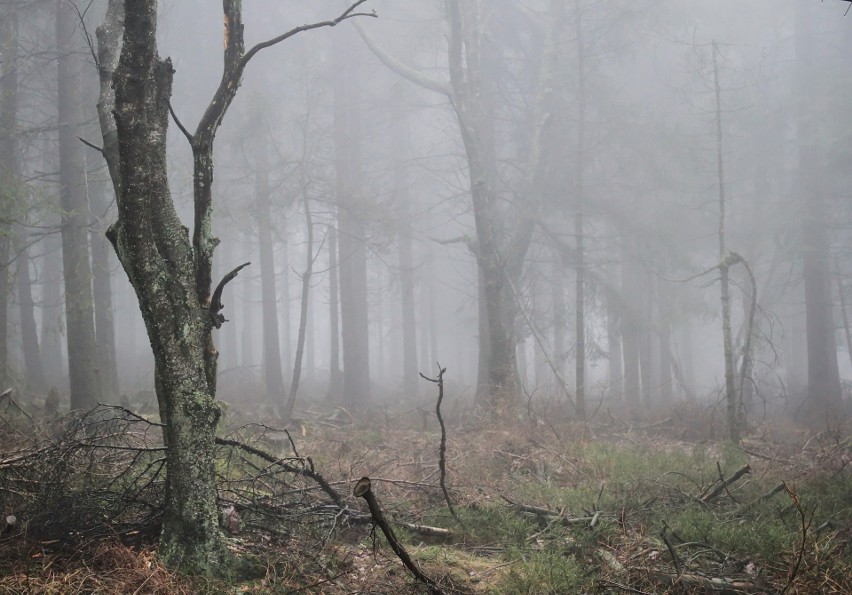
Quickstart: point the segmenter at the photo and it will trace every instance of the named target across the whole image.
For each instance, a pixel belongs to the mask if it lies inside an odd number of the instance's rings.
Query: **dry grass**
[[[626,587],[646,592],[707,592],[698,579],[703,575],[739,581],[741,592],[852,593],[852,505],[849,501],[852,444],[843,432],[810,432],[790,427],[781,436],[775,428],[755,432],[740,449],[693,437],[702,427],[673,415],[645,424],[611,417],[605,423],[589,427],[550,417],[520,417],[494,422],[449,421],[447,485],[465,526],[459,527],[447,511],[438,484],[437,423],[415,412],[401,413],[378,409],[362,417],[316,411],[305,414],[293,437],[302,456],[310,456],[316,467],[346,499],[350,509],[363,509],[363,503],[351,495],[352,484],[364,475],[372,479],[375,493],[391,520],[449,527],[456,535],[444,542],[403,529],[398,532],[415,560],[450,593],[498,593],[623,592]],[[27,541],[20,533],[0,537],[0,593],[195,593],[206,592],[415,593],[418,588],[381,539],[372,535],[368,526],[337,523],[331,534],[329,522],[301,526],[282,539],[245,532],[233,539],[235,552],[260,557],[268,567],[264,578],[229,585],[178,576],[161,567],[151,543],[127,545],[112,537],[86,543]],[[697,504],[695,496],[717,479],[719,468],[727,475],[747,461],[754,470],[711,504]],[[813,523],[803,536],[797,527],[797,511],[786,494],[776,494],[755,506],[747,506],[783,480],[797,491],[806,514],[813,514]],[[522,513],[508,507],[504,498],[555,511],[551,516]],[[678,587],[670,580],[677,576],[676,563],[659,535],[666,528],[683,567]],[[565,525],[561,520],[595,515],[599,521]],[[279,455],[289,454],[289,442],[269,442]],[[791,576],[793,563],[801,553],[801,567]]]

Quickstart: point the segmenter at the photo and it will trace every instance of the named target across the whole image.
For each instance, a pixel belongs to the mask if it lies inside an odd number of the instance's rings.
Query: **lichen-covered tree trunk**
[[[359,0],[335,20],[300,26],[245,51],[241,0],[223,0],[224,30],[224,68],[222,80],[193,134],[179,125],[193,150],[194,224],[192,238],[178,216],[168,186],[166,144],[173,74],[171,63],[157,56],[157,0],[124,0],[123,43],[118,63],[109,49],[117,47],[121,27],[120,0],[111,0],[104,25],[99,29],[101,97],[98,105],[106,157],[117,196],[118,219],[106,232],[137,296],[155,361],[155,383],[165,442],[167,467],[163,524],[159,551],[167,564],[195,573],[221,574],[230,556],[218,525],[214,459],[215,431],[222,412],[215,400],[217,353],[212,341],[212,329],[223,323],[221,296],[223,287],[245,264],[229,272],[212,292],[212,256],[218,241],[212,234],[213,139],[234,97],[249,59],[258,52],[303,31],[335,25],[355,14],[354,9],[366,0]]]
[[[215,353],[209,353],[212,322],[208,305],[199,301],[192,246],[186,229],[180,222],[170,196],[167,177],[166,136],[173,71],[170,62],[161,60],[156,53],[156,0],[126,0],[124,43],[115,76],[115,120],[117,125],[120,185],[117,220],[107,233],[137,295],[155,359],[157,395],[164,424],[168,469],[160,553],[169,564],[201,572],[215,572],[227,556],[215,506],[215,473],[213,460],[215,431],[221,412],[214,400],[215,385],[210,382],[210,365],[215,366]]]

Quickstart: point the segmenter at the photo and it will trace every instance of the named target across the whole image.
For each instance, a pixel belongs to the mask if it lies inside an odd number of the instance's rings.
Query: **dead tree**
[[[117,63],[100,61],[102,92],[99,104],[104,146],[117,196],[118,218],[107,234],[137,295],[155,360],[155,383],[167,453],[165,504],[160,552],[166,562],[192,572],[210,574],[225,570],[230,557],[219,525],[216,506],[214,455],[215,429],[222,413],[215,400],[217,354],[211,332],[223,323],[221,297],[223,287],[238,271],[232,271],[212,290],[212,255],[218,242],[212,232],[213,143],[217,131],[237,91],[246,66],[257,53],[304,31],[333,26],[360,13],[354,11],[367,0],[359,0],[335,19],[301,26],[245,50],[241,0],[223,0],[225,34],[223,78],[193,134],[177,121],[192,148],[194,164],[194,228],[191,236],[179,218],[169,191],[167,175],[166,140],[173,75],[172,62],[157,55],[157,0],[124,0],[123,46]],[[120,30],[120,0],[113,0],[99,39],[116,44]],[[114,88],[114,105],[110,105],[110,77]],[[102,55],[116,49],[102,46]]]

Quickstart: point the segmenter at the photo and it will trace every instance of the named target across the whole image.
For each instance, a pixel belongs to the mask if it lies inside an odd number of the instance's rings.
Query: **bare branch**
[[[237,267],[224,276],[217,286],[212,296],[209,309],[213,324],[216,328],[220,328],[226,320],[220,313],[223,307],[221,300],[222,293],[226,284],[235,278],[242,269],[251,264],[250,262],[246,262]]]
[[[92,143],[83,138],[78,136],[78,140],[79,140],[84,144],[89,147],[97,151],[102,155],[104,155],[104,150],[103,148]]]
[[[367,35],[363,28],[359,26],[357,22],[353,22],[353,25],[362,39],[374,55],[388,68],[403,78],[422,88],[448,96],[452,96],[452,89],[449,83],[431,78],[418,70],[403,63],[390,56],[385,50],[376,44],[374,40]]]
[[[178,117],[175,111],[171,102],[169,102],[169,111],[171,115],[173,120],[179,129],[184,135],[187,139],[191,146],[194,141],[193,135],[187,130]]]
[[[361,16],[377,18],[375,10],[369,13],[357,13],[353,10],[368,0],[358,0],[336,19],[318,22],[302,25],[274,38],[259,43],[252,47],[243,57],[241,61],[243,69],[253,56],[263,49],[270,47],[279,43],[302,32],[319,28],[328,27],[333,27],[345,20]]]

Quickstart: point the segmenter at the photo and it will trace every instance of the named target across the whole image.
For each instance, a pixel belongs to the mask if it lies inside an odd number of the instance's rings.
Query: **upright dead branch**
[[[444,593],[437,583],[425,575],[412,560],[410,556],[394,534],[392,529],[385,518],[371,489],[371,480],[367,477],[362,477],[356,484],[352,493],[357,497],[364,498],[368,506],[374,524],[379,526],[394,552],[409,571],[420,581],[429,587],[433,594],[439,595]]]
[[[438,376],[435,378],[429,378],[421,373],[420,376],[426,380],[438,384],[438,397],[436,405],[436,413],[439,423],[441,431],[441,435],[439,451],[440,486],[449,510],[454,519],[461,524],[461,522],[454,509],[446,485],[446,430],[444,421],[441,412],[441,406],[444,394],[444,389],[443,376],[447,369],[437,364],[438,370]]]

